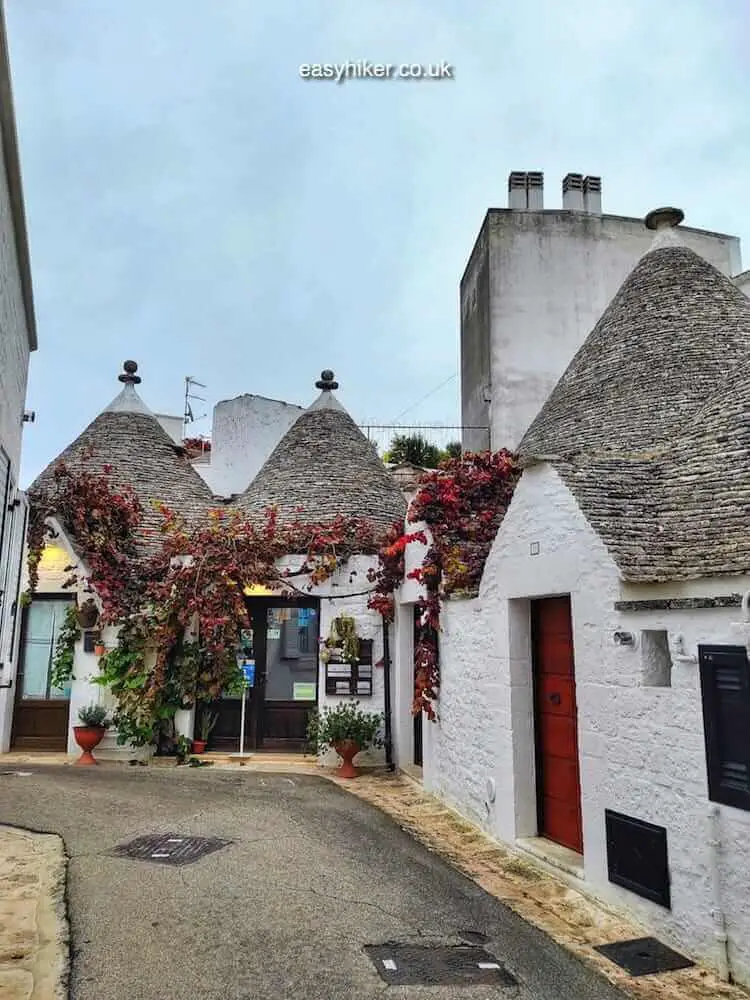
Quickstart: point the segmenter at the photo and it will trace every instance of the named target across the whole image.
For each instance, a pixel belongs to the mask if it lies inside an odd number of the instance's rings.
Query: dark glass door
[[[305,748],[307,727],[310,711],[317,705],[319,620],[317,605],[298,603],[294,604],[280,603],[267,606],[263,618],[264,627],[261,676],[262,704],[259,722],[259,745],[265,749],[281,749],[300,750]]]

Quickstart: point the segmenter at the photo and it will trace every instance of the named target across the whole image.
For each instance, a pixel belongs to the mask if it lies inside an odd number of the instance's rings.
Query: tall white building
[[[0,750],[5,749],[15,693],[11,681],[18,649],[20,617],[18,610],[18,594],[26,511],[25,498],[18,488],[23,425],[30,352],[37,348],[30,269],[6,35],[2,8],[0,4],[0,540]]]
[[[569,173],[562,181],[562,207],[544,209],[543,173],[512,172],[508,180],[508,207],[488,209],[460,284],[461,339],[461,383],[463,446],[470,450],[515,448],[562,373],[629,272],[649,248],[651,236],[640,219],[602,213],[601,178]],[[680,226],[681,240],[728,276],[737,276],[738,286],[750,295],[750,272],[741,273],[740,241],[737,237]]]

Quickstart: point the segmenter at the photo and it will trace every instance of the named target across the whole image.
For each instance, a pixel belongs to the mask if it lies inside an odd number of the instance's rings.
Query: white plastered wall
[[[673,659],[669,687],[646,686],[640,634],[643,629],[666,630],[674,653],[675,637],[682,634],[685,653],[695,657],[698,643],[744,644],[740,608],[617,612],[615,601],[738,593],[750,586],[743,580],[709,581],[635,588],[622,585],[615,565],[555,471],[545,465],[525,471],[489,556],[478,599],[446,602],[442,615],[440,722],[425,726],[424,771],[426,787],[500,840],[510,843],[537,834],[534,729],[529,600],[563,594],[571,595],[578,712],[585,880],[588,890],[630,913],[660,938],[700,960],[719,961],[712,914],[711,854],[708,827],[709,804],[698,665]],[[672,900],[670,911],[608,882],[604,813],[607,808],[667,828]],[[720,805],[720,884],[729,937],[730,962],[735,979],[750,983],[750,813]],[[614,643],[615,631],[631,631],[638,637],[635,649]]]

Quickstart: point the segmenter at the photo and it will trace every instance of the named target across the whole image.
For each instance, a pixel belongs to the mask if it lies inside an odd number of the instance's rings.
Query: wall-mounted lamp
[[[22,421],[24,423],[33,423],[35,420],[35,411],[31,410],[25,410],[23,414]]]
[[[616,631],[613,636],[613,640],[617,646],[635,647],[636,643],[636,639],[633,633],[622,631]]]

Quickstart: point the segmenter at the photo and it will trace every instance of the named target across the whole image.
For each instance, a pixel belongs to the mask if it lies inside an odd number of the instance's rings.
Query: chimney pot
[[[660,207],[649,212],[645,219],[645,224],[648,229],[653,230],[660,230],[677,227],[684,219],[684,213],[681,209],[672,207]]]
[[[527,192],[526,188],[527,184],[526,180],[527,176],[525,172],[514,171],[509,174],[508,183],[508,208],[512,210],[525,210],[527,207]]]
[[[601,178],[597,176],[585,176],[583,184],[584,211],[590,214],[601,215],[602,210],[601,193]]]
[[[569,173],[563,178],[562,185],[562,193],[563,209],[570,211],[583,211],[584,207],[583,188],[584,179],[582,174]]]
[[[539,211],[543,210],[543,172],[527,172],[526,177],[527,209],[533,211]]]

